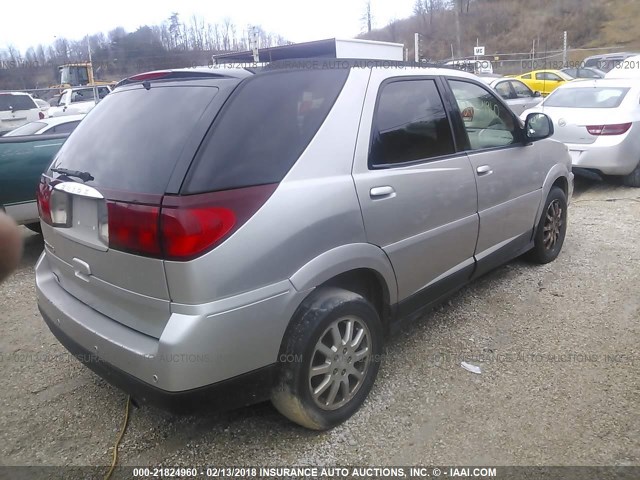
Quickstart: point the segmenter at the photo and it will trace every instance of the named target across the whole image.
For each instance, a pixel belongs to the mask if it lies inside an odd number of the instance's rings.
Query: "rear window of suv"
[[[207,106],[219,91],[216,86],[164,85],[155,84],[148,90],[141,86],[132,87],[107,95],[100,103],[78,126],[69,141],[65,143],[54,160],[52,167],[63,168],[88,172],[96,179],[86,184],[93,186],[144,193],[159,194],[164,193],[175,166],[192,131],[199,121]]]
[[[189,172],[182,193],[196,193],[229,189],[280,182],[313,138],[334,104],[348,76],[349,69],[329,70],[299,70],[262,73],[245,80],[223,108],[204,141]]]
[[[24,110],[28,110],[38,108],[34,101],[27,95],[0,94],[0,111]]]
[[[597,87],[589,88],[572,88],[558,89],[551,94],[546,100],[543,105],[549,107],[584,108],[617,108],[621,103],[629,90],[629,88]]]

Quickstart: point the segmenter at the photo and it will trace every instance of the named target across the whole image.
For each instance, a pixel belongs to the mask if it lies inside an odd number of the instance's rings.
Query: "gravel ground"
[[[555,263],[536,267],[517,259],[459,292],[445,305],[412,324],[390,342],[376,385],[361,411],[347,423],[326,433],[309,432],[288,422],[266,403],[230,412],[177,418],[151,408],[132,409],[129,427],[120,448],[121,465],[357,465],[460,464],[511,465],[640,465],[640,296],[640,223],[640,191],[610,183],[592,183],[578,179],[570,213],[570,226],[562,254]],[[66,355],[37,313],[34,286],[34,266],[42,247],[42,238],[25,230],[26,253],[20,268],[0,289],[0,406],[0,465],[107,465],[122,418],[126,397]],[[460,368],[461,359],[482,367],[479,375]]]

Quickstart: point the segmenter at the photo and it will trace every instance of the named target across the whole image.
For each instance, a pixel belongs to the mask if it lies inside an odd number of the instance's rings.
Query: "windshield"
[[[619,106],[630,88],[598,87],[592,88],[572,88],[558,89],[551,94],[546,100],[543,105],[549,107],[584,108],[615,108]]]
[[[204,110],[218,92],[218,88],[211,86],[154,86],[148,90],[141,87],[117,91],[107,96],[80,124],[55,158],[52,167],[90,172],[95,179],[89,185],[145,193],[164,193],[174,167],[190,134],[197,124]]]

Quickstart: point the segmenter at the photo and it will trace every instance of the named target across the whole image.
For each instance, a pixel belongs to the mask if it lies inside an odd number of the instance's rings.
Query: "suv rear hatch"
[[[212,75],[208,78],[174,79],[170,73],[165,80],[152,75],[146,80],[139,78],[137,83],[122,86],[103,100],[81,123],[58,153],[39,184],[38,199],[48,261],[59,283],[67,292],[107,317],[158,339],[170,317],[170,299],[161,252],[157,244],[160,206],[166,193],[177,193],[185,173],[201,141],[224,101],[241,80]]]

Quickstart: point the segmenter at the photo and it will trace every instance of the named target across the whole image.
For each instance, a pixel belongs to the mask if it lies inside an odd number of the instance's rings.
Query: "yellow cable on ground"
[[[120,432],[118,436],[114,445],[112,463],[110,469],[104,478],[104,480],[109,480],[115,468],[117,463],[118,453],[118,448],[121,441],[127,428],[129,416],[130,397],[128,395],[125,410],[125,416],[123,424]]]

